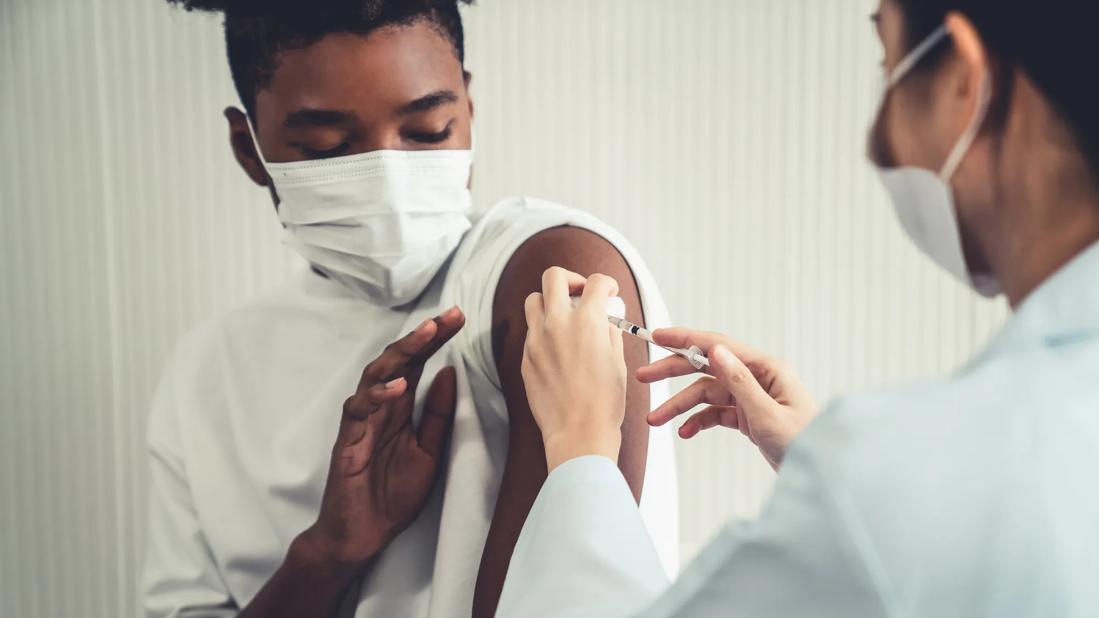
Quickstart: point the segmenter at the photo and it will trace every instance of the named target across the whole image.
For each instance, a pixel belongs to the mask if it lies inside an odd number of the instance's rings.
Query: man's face
[[[380,150],[467,149],[471,146],[472,105],[467,90],[467,78],[450,42],[425,20],[412,25],[384,28],[368,35],[330,34],[310,46],[282,53],[270,84],[256,93],[257,140],[268,162],[286,162],[328,158]]]

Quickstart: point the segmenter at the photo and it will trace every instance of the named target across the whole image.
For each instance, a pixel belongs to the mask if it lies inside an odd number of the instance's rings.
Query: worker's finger
[[[619,358],[625,361],[624,348],[624,332],[612,325],[608,324],[608,329],[611,340],[612,351],[615,358]]]
[[[735,406],[736,401],[727,389],[713,377],[708,376],[701,378],[670,398],[647,416],[650,425],[657,426],[663,425],[672,419],[701,405],[706,404],[722,406]]]
[[[556,315],[565,316],[571,308],[571,291],[583,289],[587,280],[580,275],[556,266],[548,269],[543,273],[542,282],[542,292],[544,299],[544,305],[547,318],[551,318]]]
[[[636,372],[637,379],[643,383],[652,383],[670,378],[699,373],[686,359],[678,355],[671,355],[638,368]]]
[[[656,343],[662,346],[680,348],[689,348],[693,345],[698,347],[708,356],[715,345],[724,345],[743,361],[750,364],[762,359],[763,355],[752,347],[718,333],[700,331],[684,328],[676,327],[653,330],[653,338]]]
[[[597,273],[588,278],[580,298],[579,307],[596,312],[604,316],[608,314],[607,307],[609,298],[617,296],[619,289],[619,285],[615,279],[606,275]]]
[[[710,372],[720,383],[722,387],[728,390],[739,404],[740,408],[746,413],[758,411],[765,411],[775,404],[775,400],[765,391],[751,370],[726,347],[722,344],[717,344],[709,353]]]
[[[680,437],[686,439],[692,438],[702,431],[719,426],[735,429],[739,428],[736,407],[710,406],[690,416],[678,430]]]
[[[457,388],[456,371],[452,366],[443,369],[437,374],[430,387],[424,403],[423,414],[418,429],[418,440],[420,447],[437,461],[451,427],[456,408]]]
[[[528,333],[529,338],[531,331],[536,331],[541,329],[543,325],[545,317],[544,301],[542,293],[534,292],[526,298],[524,307],[526,318]]]

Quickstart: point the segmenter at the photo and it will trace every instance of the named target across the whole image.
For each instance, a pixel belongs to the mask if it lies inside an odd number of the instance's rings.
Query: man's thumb
[[[453,367],[448,367],[439,371],[430,387],[424,402],[423,412],[418,430],[420,447],[433,456],[438,456],[449,430],[455,413],[457,392],[456,373]]]

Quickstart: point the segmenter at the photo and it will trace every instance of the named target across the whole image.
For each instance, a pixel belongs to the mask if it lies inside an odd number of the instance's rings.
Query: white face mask
[[[993,298],[1001,293],[1000,284],[990,275],[972,272],[965,259],[956,206],[953,191],[949,183],[972,144],[987,116],[991,94],[991,77],[986,75],[980,87],[978,107],[974,117],[951,152],[939,174],[918,167],[879,168],[880,178],[891,196],[896,213],[905,231],[917,247],[941,267],[982,295]],[[894,69],[887,79],[882,95],[875,124],[879,121],[889,93],[936,45],[950,34],[944,24],[907,55]]]
[[[286,229],[286,241],[316,269],[372,303],[394,308],[412,301],[424,291],[472,225],[469,218],[472,200],[468,187],[473,159],[473,150],[428,150],[424,151],[380,151],[320,160],[284,163],[268,163],[259,155],[279,197],[278,215]]]

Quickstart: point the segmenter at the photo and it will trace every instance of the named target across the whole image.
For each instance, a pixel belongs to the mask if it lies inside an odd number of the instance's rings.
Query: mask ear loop
[[[874,141],[876,134],[876,129],[886,105],[889,93],[896,87],[931,50],[949,35],[949,30],[946,24],[942,24],[915,47],[887,74],[883,77],[880,94],[874,116],[874,121],[868,134],[867,149],[871,160],[875,160],[875,153],[878,149],[878,145]]]
[[[968,152],[976,138],[987,117],[991,102],[992,91],[991,84],[992,80],[990,72],[986,70],[983,76],[979,87],[977,108],[973,118],[962,135],[944,164],[940,177],[944,182],[948,182],[953,177],[965,156]]]
[[[913,69],[930,51],[935,46],[949,35],[949,30],[946,24],[941,25],[910,52],[896,65],[886,81],[885,90],[891,89],[913,70]]]
[[[258,141],[258,134],[255,126],[249,114],[245,111],[246,120],[250,135],[256,155],[264,169],[267,171],[268,165],[266,160],[260,148]]]
[[[980,84],[978,106],[973,118],[947,158],[939,175],[944,182],[948,182],[954,175],[976,138],[987,116],[991,101],[991,76],[987,69]],[[949,36],[949,27],[943,23],[900,61],[887,78],[881,104],[883,108],[885,101],[884,93],[894,88],[936,45]]]

